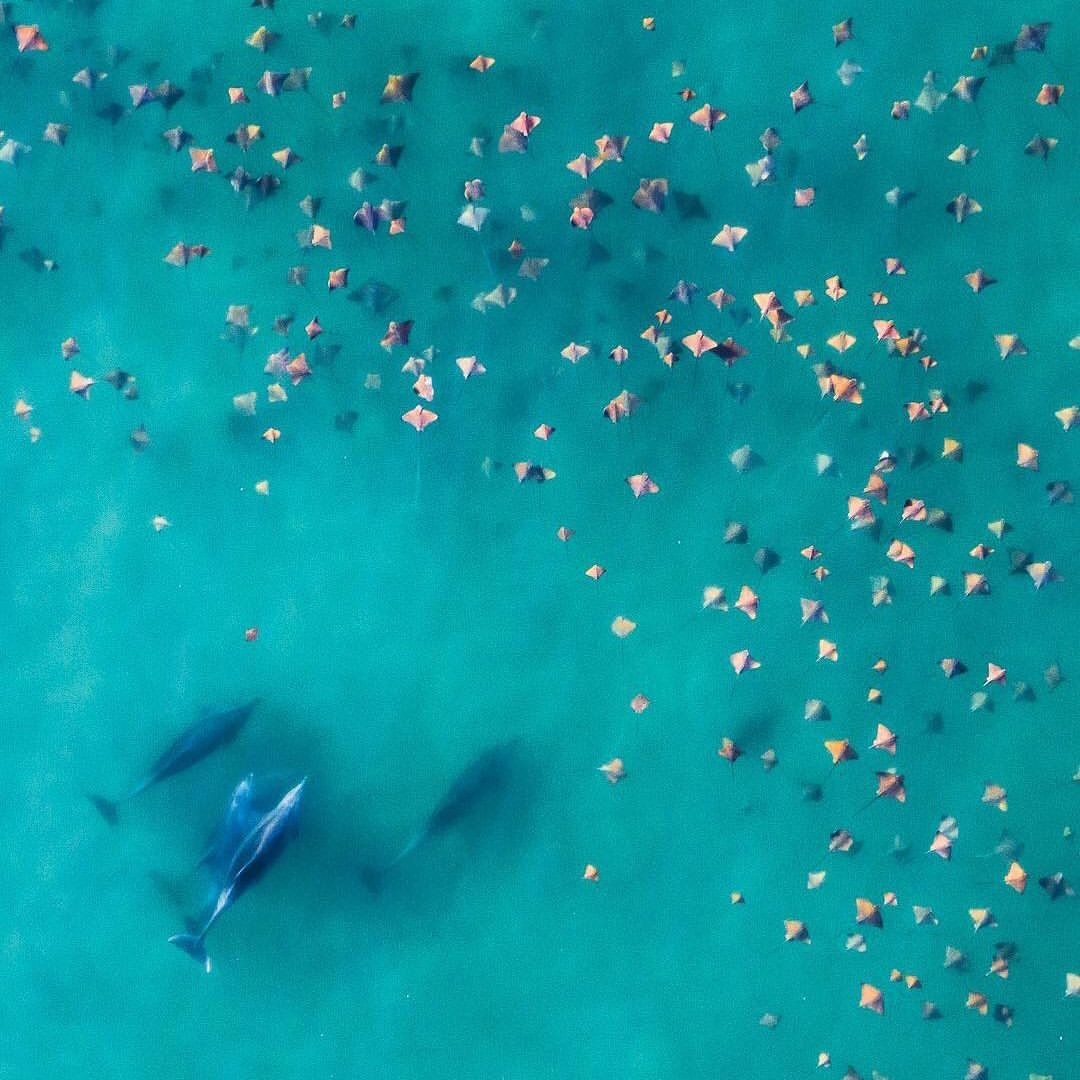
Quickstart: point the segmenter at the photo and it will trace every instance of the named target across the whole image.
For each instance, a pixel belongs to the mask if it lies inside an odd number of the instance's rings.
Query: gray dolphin
[[[431,837],[441,834],[467,816],[484,796],[500,788],[505,779],[507,769],[517,752],[518,740],[514,739],[494,745],[481,752],[456,778],[422,825],[412,836],[392,861],[381,868],[370,866],[362,868],[361,876],[370,891],[378,893],[385,875],[419,848]]]
[[[205,937],[220,915],[229,907],[249,888],[256,883],[276,860],[295,831],[301,799],[307,781],[306,777],[285,794],[269,812],[261,816],[235,848],[224,870],[221,887],[209,915],[198,933],[184,933],[171,936],[168,940],[200,963],[208,974],[213,964],[204,946]]]
[[[88,797],[109,824],[115,824],[118,818],[118,804],[129,800],[160,781],[184,771],[220,747],[229,744],[242,728],[260,700],[256,698],[240,706],[222,711],[206,713],[181,733],[156,760],[145,777],[126,795],[115,802],[91,793]]]

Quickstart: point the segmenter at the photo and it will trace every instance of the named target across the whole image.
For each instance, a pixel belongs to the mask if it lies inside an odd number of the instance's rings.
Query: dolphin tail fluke
[[[118,821],[118,803],[93,794],[89,794],[88,798],[107,822],[111,825],[116,825]]]
[[[201,965],[208,974],[211,970],[212,962],[204,946],[203,937],[188,933],[172,935],[168,941],[184,951]]]

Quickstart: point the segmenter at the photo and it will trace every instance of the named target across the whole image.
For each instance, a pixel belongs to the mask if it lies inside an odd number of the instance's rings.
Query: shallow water
[[[1063,997],[1066,972],[1080,971],[1076,898],[1050,899],[1036,878],[1059,871],[1076,884],[1078,720],[1075,597],[1080,552],[1074,505],[1047,505],[1048,481],[1077,482],[1077,441],[1053,416],[1077,399],[1076,80],[1080,22],[1070,4],[993,5],[977,15],[928,3],[749,13],[705,3],[573,6],[395,3],[313,30],[301,5],[180,7],[105,0],[101,4],[17,3],[8,21],[40,24],[50,51],[20,55],[4,34],[0,129],[33,149],[1,171],[5,437],[0,443],[6,678],[0,878],[4,895],[1,1076],[353,1077],[809,1076],[821,1051],[868,1078],[960,1077],[972,1058],[1001,1078],[1077,1077],[1079,1001]],[[205,900],[193,868],[235,782],[247,773],[310,777],[299,838],[207,938],[215,968],[209,977],[165,942]],[[110,830],[84,796],[123,793],[203,707],[263,697],[236,743],[130,803]],[[375,897],[360,884],[360,867],[388,862],[476,753],[515,736],[521,745],[497,798],[401,863]],[[630,135],[623,163],[606,162],[589,183],[611,197],[588,231],[570,229],[568,201],[586,185],[563,165],[605,133]],[[698,328],[749,349],[730,369],[710,355],[665,367],[641,333],[665,307],[674,341]],[[848,529],[846,505],[886,448],[898,458],[877,535]],[[931,67],[943,92],[963,73],[987,75],[978,101],[890,120],[892,101],[917,96]],[[438,421],[419,435],[398,418],[417,403],[401,364],[430,345]],[[1012,41],[1022,21],[1053,20],[1046,50],[994,67],[967,59],[974,44]],[[876,317],[926,332],[929,372],[870,343]],[[266,355],[283,346],[306,351],[314,375],[269,404]],[[890,891],[899,897],[861,953],[845,950],[856,899]],[[367,235],[349,220],[362,199],[405,201],[406,233]],[[811,364],[828,359],[864,381],[862,406],[821,400]],[[222,175],[195,174],[159,137],[176,124],[216,151]],[[752,189],[744,171],[767,124],[780,130],[776,182]],[[249,208],[222,177],[238,165],[282,179],[275,195]],[[759,618],[700,609],[704,585],[757,591]],[[271,99],[252,89],[262,70],[312,66],[310,90]],[[319,196],[333,251],[298,249],[302,197]],[[322,284],[337,266],[388,289],[382,311]],[[491,215],[479,234],[456,225],[468,178],[484,178]],[[993,849],[1004,827],[1021,842],[1028,891],[1013,893]],[[497,153],[498,133],[523,109],[543,117],[524,155]],[[130,108],[127,85],[169,79],[186,91],[177,105]],[[775,344],[751,297],[774,289],[797,319]],[[1010,547],[1052,562],[1064,579],[1039,589],[1008,565]],[[667,177],[673,190],[663,215],[630,206],[640,177]],[[898,520],[908,496],[951,513],[952,532]],[[388,72],[420,72],[411,104],[377,104]],[[257,334],[240,343],[222,337],[227,305],[250,304]],[[960,821],[951,862],[924,853],[944,814]],[[908,801],[873,801],[875,768],[903,772]],[[625,386],[643,401],[628,423],[608,424],[601,408]],[[1011,1028],[964,1007],[971,989],[1015,1011]],[[909,424],[902,406],[945,391],[950,412]],[[989,661],[1008,668],[985,710],[969,709]],[[514,238],[550,265],[527,281],[505,250]],[[510,307],[475,311],[470,301],[502,282],[519,290]],[[709,135],[684,118],[705,100],[730,113]],[[517,485],[512,465],[527,459],[557,471],[551,483]],[[984,976],[997,942],[1016,943],[1008,981]],[[213,250],[182,270],[161,261],[178,240]],[[409,348],[379,348],[388,320],[415,320]],[[100,377],[117,366],[136,375],[139,398],[128,402]],[[832,770],[821,740],[848,737],[861,756]],[[895,760],[866,749],[880,720],[900,736]],[[961,190],[985,209],[958,225],[942,209]],[[799,628],[799,597],[821,598],[831,621]],[[724,222],[750,229],[734,254],[708,243]],[[249,121],[266,133],[245,155],[224,136]],[[1019,332],[1029,354],[999,360],[993,334]],[[885,989],[885,1016],[857,1008],[861,982]],[[282,36],[266,57],[243,43],[261,22]],[[1036,131],[1061,140],[1045,163],[1021,152]],[[634,501],[623,478],[647,470],[661,492]],[[828,835],[843,825],[859,842],[853,854],[829,854]],[[894,535],[915,547],[914,570],[885,558]],[[71,367],[99,379],[85,401],[67,391]],[[763,666],[736,678],[727,656],[747,647]],[[787,93],[806,78],[816,103],[794,116]],[[806,920],[812,944],[783,943],[783,920]],[[811,543],[832,574],[819,584],[798,551]],[[1000,925],[972,934],[968,908],[990,906]],[[679,278],[702,287],[689,309],[667,298]],[[1008,788],[1007,813],[979,801],[989,780]],[[1033,103],[1043,82],[1067,85],[1058,109]],[[962,276],[979,265],[999,283],[975,296]],[[990,596],[963,597],[967,570],[986,572]],[[855,39],[834,49],[830,23],[852,14]],[[85,65],[110,74],[91,92],[69,80]],[[1039,448],[1039,472],[1015,467],[1018,441]],[[396,170],[371,164],[385,142],[405,147]],[[473,353],[488,372],[465,382],[452,361]],[[595,769],[618,754],[629,775],[612,786]],[[747,444],[761,463],[740,476],[727,458]],[[843,328],[860,340],[840,358],[824,342]],[[47,120],[71,126],[64,148],[40,138]],[[891,605],[871,606],[874,575],[891,579]],[[967,972],[942,968],[946,944],[969,954]],[[964,442],[963,464],[940,460],[944,436]],[[257,389],[257,415],[240,416],[231,397]],[[647,141],[651,123],[676,121],[668,146]],[[746,753],[732,767],[715,753],[726,735]],[[959,141],[980,149],[967,167],[945,159]],[[833,72],[845,57],[864,68],[849,88]],[[808,697],[828,703],[828,722],[802,719]],[[815,662],[821,636],[839,644],[837,664]],[[721,286],[738,298],[721,314],[704,297]],[[939,925],[914,926],[911,905],[933,906]],[[287,145],[303,159],[284,172],[269,155]],[[950,682],[936,665],[959,656],[970,670]],[[572,339],[592,347],[576,366],[559,355]],[[35,247],[59,267],[42,272],[20,256]],[[746,544],[723,543],[728,521],[746,523]],[[796,210],[792,189],[815,186],[816,204]],[[618,614],[638,623],[625,641],[609,632]],[[823,290],[835,273],[849,292],[835,305]],[[301,328],[316,313],[327,332],[310,344]],[[497,58],[484,76],[466,68],[479,51]],[[287,267],[310,267],[305,288],[286,284]],[[362,194],[347,185],[359,166],[375,178]],[[888,981],[892,969],[920,976],[918,990]],[[791,291],[812,288],[818,304],[796,309]],[[142,423],[152,442],[136,453],[128,434]],[[902,258],[907,275],[886,277],[882,257]],[[287,339],[271,330],[281,313],[297,316]],[[753,559],[765,547],[780,558],[764,575]],[[250,105],[225,104],[233,85],[248,87]],[[896,185],[914,196],[898,209],[883,198]],[[872,151],[859,163],[850,144],[865,131]],[[930,575],[947,577],[950,593],[929,597]],[[984,564],[967,554],[980,541],[997,549]],[[59,343],[71,334],[82,352],[65,362]],[[814,454],[834,457],[831,474],[816,476]],[[606,355],[621,342],[631,355],[620,369]]]

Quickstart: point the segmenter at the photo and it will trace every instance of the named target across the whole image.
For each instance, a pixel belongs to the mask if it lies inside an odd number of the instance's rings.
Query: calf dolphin
[[[259,818],[256,823],[238,843],[224,871],[220,890],[209,915],[198,933],[184,933],[174,935],[167,939],[200,963],[208,974],[213,965],[204,945],[205,937],[220,915],[248,889],[257,882],[278,857],[295,830],[300,802],[307,781],[306,777],[285,794],[269,812]]]
[[[126,795],[115,801],[91,794],[89,798],[109,824],[115,824],[118,818],[118,804],[134,797],[160,781],[184,771],[220,747],[228,744],[235,738],[260,700],[256,698],[244,704],[224,711],[207,712],[180,734],[156,760],[145,777]]]
[[[214,886],[215,897],[222,886],[234,854],[241,843],[259,821],[260,815],[254,805],[254,774],[248,774],[237,785],[233,791],[225,814],[210,840],[198,866],[206,869]]]
[[[255,801],[255,776],[249,773],[234,788],[225,813],[208,840],[204,852],[191,873],[202,871],[209,885],[207,898],[198,916],[184,918],[189,932],[196,932],[213,909],[221,889],[225,883],[228,869],[236,849],[258,821],[267,807],[260,811]],[[182,912],[186,909],[187,891],[185,884],[186,878],[171,878],[158,871],[150,871],[151,879],[167,899]]]
[[[422,825],[412,836],[393,860],[382,868],[368,866],[361,869],[361,877],[371,891],[378,892],[385,874],[404,860],[432,837],[441,834],[467,816],[484,796],[500,788],[517,751],[518,743],[516,739],[491,746],[475,757],[456,778]]]

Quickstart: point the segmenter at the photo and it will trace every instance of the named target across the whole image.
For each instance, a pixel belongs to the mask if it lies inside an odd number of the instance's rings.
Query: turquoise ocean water
[[[4,641],[0,1077],[762,1078],[811,1076],[825,1051],[835,1075],[957,1079],[976,1060],[997,1080],[1080,1077],[1080,1000],[1065,998],[1066,972],[1080,972],[1077,898],[1052,899],[1037,879],[1059,873],[1076,886],[1080,740],[1076,506],[1048,500],[1047,483],[1077,484],[1077,442],[1053,413],[1078,402],[1077,54],[1080,24],[1073,5],[824,5],[387,3],[311,25],[304,5],[11,2],[0,38],[0,130],[31,149],[0,165],[2,334],[0,471]],[[238,779],[309,776],[300,835],[210,934],[210,976],[166,943],[205,899],[194,866]],[[202,708],[263,699],[237,742],[101,820],[86,793],[122,794]],[[493,743],[520,739],[493,796],[401,863],[373,896],[359,870],[391,860],[469,761]],[[571,229],[568,202],[587,185],[564,166],[605,134],[630,136],[623,156],[588,179],[604,197],[590,230]],[[667,366],[641,334],[666,308],[673,343],[697,329],[748,349],[729,369],[713,354]],[[883,450],[896,456],[878,531],[848,529],[846,510]],[[929,69],[945,93],[962,74],[987,76],[976,100],[891,120],[892,102],[917,98]],[[419,435],[399,418],[418,403],[402,364],[429,348],[437,421]],[[873,343],[875,317],[924,332],[930,371]],[[828,360],[863,381],[862,406],[822,399],[812,365]],[[362,200],[404,202],[404,234],[366,233],[350,220]],[[1046,49],[992,64],[968,56],[1051,20]],[[160,136],[176,125],[217,154],[219,175],[197,174]],[[700,609],[703,587],[721,585],[732,604],[745,583],[759,595],[758,617]],[[745,172],[767,125],[779,130],[774,182],[752,188]],[[254,89],[261,72],[311,66],[309,88],[272,99]],[[482,178],[490,215],[478,233],[456,224],[468,179]],[[249,203],[225,179],[239,165],[281,180],[272,196]],[[499,134],[522,111],[542,117],[524,155],[497,152]],[[313,374],[298,386],[263,369],[279,347],[306,352]],[[132,107],[127,86],[169,80],[185,92],[173,107]],[[796,317],[776,344],[752,297],[773,290]],[[992,852],[1006,828],[1030,879],[1022,896],[1002,883],[1009,860]],[[952,531],[899,519],[907,497],[949,512]],[[662,215],[630,205],[641,177],[670,182]],[[1039,590],[1008,562],[1015,548],[1062,575]],[[310,194],[333,250],[297,246]],[[951,862],[925,853],[943,815],[959,822]],[[388,74],[415,72],[412,102],[378,104]],[[903,773],[907,801],[873,800],[876,769]],[[625,387],[641,399],[630,420],[613,426],[600,410]],[[950,410],[910,424],[903,405],[942,390]],[[50,50],[17,54],[12,24],[38,24]],[[251,305],[252,337],[225,335],[228,305]],[[706,100],[730,114],[709,134],[686,120]],[[177,241],[212,249],[182,270],[162,261]],[[531,281],[506,250],[514,239],[548,265]],[[409,347],[380,348],[389,320],[414,320]],[[551,482],[517,484],[513,465],[528,460],[556,471]],[[884,927],[855,926],[855,897],[882,904]],[[709,243],[725,222],[750,230],[734,254]],[[822,741],[848,738],[860,756],[833,769]],[[959,225],[943,209],[961,191],[984,208]],[[899,736],[896,758],[867,749],[880,721]],[[800,626],[800,597],[823,600],[830,622]],[[885,990],[884,1016],[857,1007],[863,982]],[[662,490],[635,501],[623,478],[645,471]],[[1019,333],[1028,354],[999,359],[994,334]],[[501,283],[518,291],[506,309],[471,303]],[[280,36],[265,56],[243,42],[261,23]],[[1022,151],[1036,132],[1060,140],[1045,162]],[[225,136],[251,122],[265,134],[244,153]],[[913,570],[885,557],[894,536],[915,548]],[[137,378],[131,401],[102,378],[117,367]],[[806,79],[816,102],[795,115],[787,93]],[[71,368],[97,379],[86,401],[68,391]],[[819,583],[799,550],[813,543],[831,574]],[[962,278],[978,266],[999,282],[976,296]],[[762,665],[736,678],[727,657],[744,648]],[[989,661],[1008,670],[973,712]],[[811,943],[784,942],[784,919],[805,920]],[[968,908],[992,908],[998,926],[973,933]],[[1008,789],[1007,812],[981,802],[988,781]],[[985,975],[998,945],[1010,955],[1008,980]],[[1066,85],[1059,107],[1034,103],[1042,83]],[[1039,450],[1038,472],[1016,467],[1017,442]],[[471,354],[488,370],[465,382],[453,360]],[[680,278],[701,287],[689,307],[668,296]],[[963,596],[969,571],[986,573],[989,596]],[[372,163],[383,143],[404,148],[396,169]],[[728,455],[749,444],[758,464],[740,475]],[[628,775],[614,786],[596,769],[617,755]],[[350,288],[327,294],[327,271],[348,266]],[[834,48],[830,26],[848,15],[855,37]],[[840,357],[825,342],[841,329],[859,341]],[[47,121],[69,125],[64,147],[42,139]],[[109,75],[91,90],[70,80],[85,67]],[[234,410],[233,395],[258,391],[254,417]],[[872,578],[885,575],[892,603],[872,605]],[[829,853],[831,832],[852,832],[853,852]],[[945,437],[963,442],[963,463],[940,459]],[[846,58],[864,69],[846,88],[834,72]],[[945,158],[959,142],[980,151],[967,166]],[[592,349],[576,366],[559,356],[571,340]],[[716,755],[725,736],[745,753],[733,766]],[[837,663],[816,662],[820,637],[837,643]],[[940,658],[960,657],[968,672],[946,681]],[[705,297],[722,287],[738,299],[721,313]],[[947,945],[967,954],[966,970],[942,966]],[[912,905],[933,907],[938,925],[914,925]],[[667,146],[646,137],[663,120],[676,124]],[[302,159],[284,171],[270,154],[287,146]],[[848,295],[828,300],[824,279],[837,273]],[[620,614],[638,625],[623,641],[609,627]],[[814,206],[794,208],[792,190],[813,186]],[[989,1015],[964,1007],[970,991],[987,995]],[[731,521],[745,524],[746,543],[723,542]],[[326,332],[310,343],[301,328],[316,314]],[[817,305],[797,309],[792,290],[813,289]],[[466,66],[477,53],[496,58],[482,76]],[[885,276],[885,256],[903,259],[907,275]],[[228,105],[227,87],[245,86],[250,103]],[[829,719],[803,719],[816,697]]]

